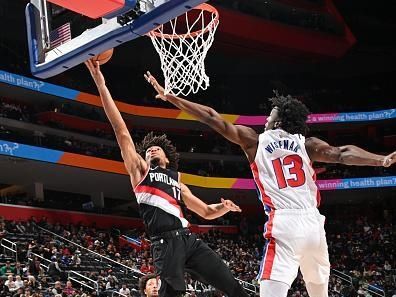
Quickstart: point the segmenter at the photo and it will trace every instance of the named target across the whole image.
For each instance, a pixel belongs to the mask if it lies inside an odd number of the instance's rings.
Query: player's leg
[[[306,283],[306,288],[308,293],[310,297],[327,297],[328,295],[328,279],[327,282],[321,284],[317,284],[310,282],[311,283]]]
[[[189,244],[189,248],[186,253],[187,259],[186,266],[186,270],[191,273],[193,277],[196,275],[197,279],[205,282],[224,292],[229,297],[248,297],[248,295],[239,283],[233,276],[229,268],[220,257],[195,235],[194,234],[190,236]]]
[[[158,285],[159,297],[177,297],[182,296],[185,291],[184,271],[185,253],[184,245],[183,241],[176,238],[170,239],[163,239],[156,241],[151,244],[151,251],[156,272],[158,276]]]
[[[301,270],[306,286],[307,291],[310,297],[328,297],[328,288],[330,269],[330,264],[328,258],[327,247],[326,249],[326,253],[323,253],[321,256],[317,255],[308,259],[304,259],[301,264]]]
[[[167,282],[166,281],[162,281],[160,277],[159,276],[158,282],[159,292],[158,290],[159,297],[183,297],[184,295],[184,291],[178,291],[174,290],[172,286]]]
[[[296,277],[298,272],[299,262],[298,256],[295,255],[293,251],[293,247],[287,242],[271,238],[268,239],[264,248],[262,261],[258,278],[260,282],[260,297],[269,297],[273,296],[280,297],[286,297],[292,283]]]
[[[270,280],[264,280],[260,281],[260,297],[278,297],[287,296],[288,291],[290,287],[288,284],[282,282]]]
[[[309,250],[303,257],[300,264],[300,268],[306,285],[307,291],[310,297],[328,297],[328,287],[330,272],[330,266],[328,250],[325,233],[324,226],[324,216],[318,214],[318,228],[314,235],[313,233],[310,238],[317,237],[319,243],[317,248]]]

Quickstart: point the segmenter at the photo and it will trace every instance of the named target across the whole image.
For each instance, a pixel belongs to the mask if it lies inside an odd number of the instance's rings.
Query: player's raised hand
[[[222,203],[224,207],[233,212],[240,212],[242,211],[240,207],[230,200],[226,200],[222,198],[221,199],[221,203]]]
[[[103,75],[100,69],[100,66],[98,61],[95,61],[91,59],[90,59],[86,61],[85,64],[89,70],[91,75],[94,80],[96,85],[99,87],[103,85],[105,85],[105,80]]]
[[[393,164],[396,163],[396,151],[386,156],[385,157],[383,162],[383,166],[385,167],[389,167]]]
[[[158,94],[156,96],[157,99],[160,99],[164,101],[167,101],[167,98],[164,92],[164,88],[159,84],[154,76],[148,71],[144,75],[144,76],[147,82],[150,83]]]

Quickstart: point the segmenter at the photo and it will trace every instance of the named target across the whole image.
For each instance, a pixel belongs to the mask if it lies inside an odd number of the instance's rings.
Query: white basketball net
[[[165,25],[161,25],[149,33],[152,42],[161,59],[161,66],[165,79],[165,94],[171,93],[175,95],[181,94],[186,96],[191,92],[196,93],[201,89],[206,90],[209,85],[209,77],[206,75],[204,61],[208,51],[213,42],[215,32],[219,23],[218,11],[213,7],[207,4],[201,4],[189,12],[172,20]]]

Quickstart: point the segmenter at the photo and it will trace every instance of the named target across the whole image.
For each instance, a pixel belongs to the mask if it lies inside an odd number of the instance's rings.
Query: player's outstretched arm
[[[190,114],[200,121],[206,124],[232,142],[241,146],[245,151],[251,147],[256,148],[257,144],[258,135],[254,130],[249,127],[239,125],[235,125],[225,120],[220,114],[210,107],[192,102],[170,94],[166,95],[164,93],[164,88],[159,84],[154,76],[153,77],[148,71],[144,76],[149,83],[153,86],[157,93],[156,98],[160,99],[164,101],[168,101],[180,109]]]
[[[363,149],[353,145],[347,145],[339,147],[335,147],[330,145],[324,141],[314,137],[312,137],[307,139],[305,144],[306,148],[311,160],[314,161],[330,163],[339,163],[347,165],[366,166],[381,166],[388,167],[395,163],[396,163],[396,151],[386,156],[371,153]]]
[[[104,77],[100,69],[99,63],[97,61],[87,60],[85,63],[90,72],[99,92],[103,107],[107,117],[111,124],[115,133],[117,141],[121,150],[122,157],[126,168],[131,178],[132,185],[135,186],[141,179],[147,168],[147,164],[145,161],[137,152],[131,136],[123,119],[107,87],[105,81]]]
[[[221,203],[215,204],[211,204],[209,205],[204,202],[193,194],[185,184],[181,184],[181,190],[182,198],[187,208],[196,213],[203,218],[209,220],[215,219],[222,216],[230,211],[237,212],[242,212],[239,206],[235,204],[230,200],[226,200],[221,197]]]

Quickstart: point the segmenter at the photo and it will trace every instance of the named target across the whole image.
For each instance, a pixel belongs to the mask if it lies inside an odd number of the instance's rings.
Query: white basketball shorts
[[[267,279],[284,282],[290,286],[296,277],[298,272],[299,266],[306,283],[311,282],[317,284],[323,284],[327,282],[330,274],[330,267],[328,251],[324,227],[325,217],[315,208],[308,209],[283,209],[271,211],[265,227],[264,235],[267,240],[264,250],[263,258],[258,277],[259,280]]]

